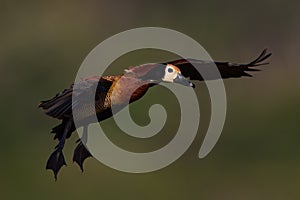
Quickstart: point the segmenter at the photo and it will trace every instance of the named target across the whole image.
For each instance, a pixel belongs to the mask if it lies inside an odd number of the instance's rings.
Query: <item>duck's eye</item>
[[[172,68],[168,68],[168,72],[171,73],[173,73],[173,69]]]

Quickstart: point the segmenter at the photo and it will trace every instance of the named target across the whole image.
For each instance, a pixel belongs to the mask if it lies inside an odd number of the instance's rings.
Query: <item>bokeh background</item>
[[[299,119],[300,110],[299,77],[300,25],[299,1],[265,0],[237,1],[163,1],[32,1],[0,0],[0,82],[1,86],[0,121],[1,125],[0,166],[0,191],[1,199],[147,199],[277,199],[300,199],[300,142]],[[170,28],[187,34],[202,44],[215,60],[246,62],[254,58],[266,46],[273,54],[270,65],[262,67],[263,71],[255,74],[255,78],[246,78],[225,81],[228,100],[228,109],[226,122],[221,138],[211,153],[205,158],[200,160],[197,156],[208,122],[210,110],[209,97],[204,83],[197,83],[199,93],[202,119],[200,129],[196,139],[187,152],[178,160],[167,168],[147,174],[127,174],[109,168],[94,159],[88,159],[85,165],[85,172],[81,173],[78,166],[72,163],[72,154],[78,134],[73,134],[64,151],[68,166],[62,169],[57,182],[54,181],[53,174],[45,169],[45,164],[56,143],[50,134],[50,129],[59,122],[47,117],[37,107],[39,101],[49,98],[71,84],[82,61],[95,46],[107,38],[124,30],[145,26],[154,26]],[[159,102],[165,105],[169,114],[168,122],[162,132],[150,141],[134,139],[124,135],[110,119],[101,123],[112,140],[122,147],[139,152],[159,148],[173,138],[178,122],[178,107],[173,95],[158,87],[152,89],[142,100],[130,106],[133,118],[141,125],[149,123],[147,109],[154,102]],[[110,69],[110,73],[121,73],[123,68],[150,61],[163,61],[176,58],[173,54],[150,50],[131,52],[117,60]]]

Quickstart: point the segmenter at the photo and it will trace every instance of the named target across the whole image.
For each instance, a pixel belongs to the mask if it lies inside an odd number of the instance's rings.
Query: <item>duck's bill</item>
[[[177,83],[185,86],[192,87],[194,88],[195,86],[193,83],[186,79],[183,75],[178,73],[176,78],[174,79],[174,83]]]

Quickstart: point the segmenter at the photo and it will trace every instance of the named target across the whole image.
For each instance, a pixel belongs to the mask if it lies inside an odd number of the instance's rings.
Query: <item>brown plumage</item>
[[[151,87],[163,81],[178,83],[187,86],[195,87],[191,82],[183,77],[187,77],[191,80],[198,80],[202,82],[203,78],[197,70],[206,74],[205,79],[212,80],[220,78],[210,71],[212,63],[216,65],[220,73],[222,79],[231,78],[236,78],[244,76],[252,76],[246,72],[253,71],[260,71],[252,67],[268,64],[262,62],[272,55],[269,52],[268,55],[265,49],[256,60],[246,64],[235,64],[227,62],[217,62],[189,59],[182,59],[159,64],[146,64],[133,67],[126,69],[124,74],[112,76],[94,76],[86,78],[67,89],[63,90],[50,100],[42,101],[39,105],[48,116],[61,120],[61,124],[53,128],[51,132],[55,134],[54,139],[60,140],[55,150],[50,156],[47,163],[46,168],[53,170],[56,179],[59,171],[62,166],[66,164],[62,151],[66,139],[76,130],[73,119],[75,118],[79,120],[79,124],[84,127],[84,135],[86,135],[88,124],[96,122],[92,120],[92,109],[96,110],[98,121],[104,120],[112,116],[111,105],[116,106],[117,111],[125,107],[127,102],[131,103],[141,98],[147,91]],[[79,139],[79,143],[75,149],[73,159],[80,167],[83,171],[83,161],[87,158],[92,156]],[[84,101],[85,96],[89,96],[94,91],[96,91],[95,98],[95,104],[91,104],[90,101]],[[77,111],[72,113],[72,106]]]

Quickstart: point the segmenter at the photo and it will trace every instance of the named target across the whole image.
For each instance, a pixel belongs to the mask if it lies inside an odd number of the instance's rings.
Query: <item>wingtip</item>
[[[250,62],[251,63],[246,64],[247,67],[253,67],[265,65],[269,64],[269,62],[263,63],[262,62],[269,58],[272,54],[271,52],[269,53],[267,53],[267,50],[269,49],[265,48],[260,54],[257,58]]]

